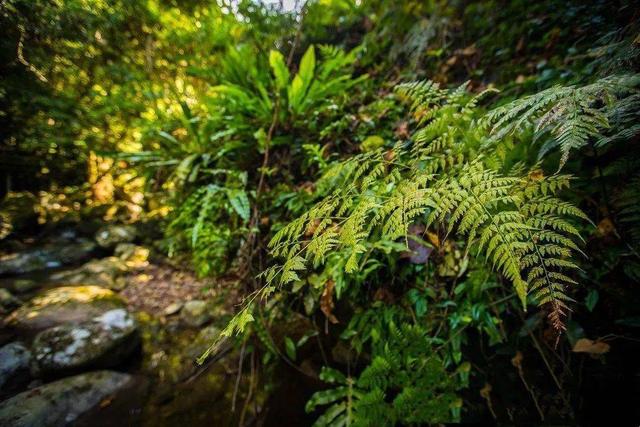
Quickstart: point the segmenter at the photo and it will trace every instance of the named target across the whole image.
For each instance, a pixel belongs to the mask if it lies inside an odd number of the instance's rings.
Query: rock
[[[124,309],[120,308],[108,311],[88,321],[77,324],[67,324],[54,327],[39,333],[35,338],[32,346],[33,356],[32,375],[37,376],[49,376],[66,374],[89,369],[115,367],[128,357],[137,346],[139,342],[137,335],[137,324],[133,317]]]
[[[5,199],[0,206],[0,241],[9,235],[16,232],[25,230],[31,226],[37,225],[37,216],[36,208],[38,201],[36,197],[30,193],[26,192],[20,193],[10,193]]]
[[[211,314],[208,310],[208,302],[201,300],[193,300],[185,303],[181,311],[181,318],[184,323],[192,327],[199,327],[211,320]]]
[[[30,335],[51,327],[67,323],[79,323],[90,320],[110,310],[125,307],[124,301],[111,290],[95,286],[69,286],[52,289],[40,294],[13,312],[6,320],[7,325],[24,333]]]
[[[70,425],[83,414],[99,406],[102,402],[112,398],[116,394],[134,385],[133,377],[127,374],[109,371],[97,371],[62,379],[19,394],[5,401],[0,404],[0,425],[7,427],[16,427],[37,426],[41,427]]]
[[[31,292],[39,288],[41,285],[40,283],[34,280],[26,279],[18,279],[13,282],[12,287],[15,292],[19,294],[23,294]]]
[[[21,375],[28,374],[29,366],[31,359],[31,353],[21,342],[13,342],[0,348],[0,390],[4,391],[10,387],[15,378]],[[28,381],[28,376],[26,378]]]
[[[28,273],[49,268],[54,268],[73,263],[80,262],[90,257],[96,246],[93,242],[87,241],[81,241],[74,244],[53,244],[47,245],[41,248],[29,250],[23,252],[13,253],[0,258],[0,275],[15,275]]]
[[[163,310],[164,315],[169,316],[173,315],[177,313],[182,309],[183,305],[182,303],[178,302],[171,304],[164,309],[164,312]]]
[[[0,288],[0,311],[7,312],[16,307],[20,306],[22,302],[17,298],[11,294],[11,292],[4,288]]]
[[[220,328],[214,325],[210,325],[201,329],[193,340],[185,348],[183,352],[189,359],[194,360],[201,356],[213,345],[220,336],[221,331]]]
[[[128,268],[124,261],[117,257],[113,256],[100,259],[92,260],[76,269],[57,273],[51,276],[52,280],[72,284],[80,284],[106,287],[106,288],[118,290],[123,288],[122,283],[118,279],[121,275],[127,272]]]
[[[127,266],[131,268],[141,268],[148,265],[149,249],[141,246],[135,245],[131,243],[119,243],[114,250],[114,255],[126,263]]]
[[[136,234],[136,230],[134,227],[125,225],[108,225],[101,228],[95,235],[95,239],[99,246],[108,249],[113,249],[120,243],[129,243],[135,240]]]

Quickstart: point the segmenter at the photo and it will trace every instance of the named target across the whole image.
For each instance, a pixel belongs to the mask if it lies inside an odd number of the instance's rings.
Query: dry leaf
[[[437,248],[441,247],[440,246],[440,243],[439,238],[437,234],[429,231],[427,229],[426,234],[427,238],[429,242],[435,246]]]
[[[320,305],[321,310],[325,315],[331,323],[338,323],[338,320],[332,312],[334,307],[333,296],[334,291],[335,287],[335,282],[332,280],[328,280],[325,284],[323,292],[321,296]]]
[[[396,156],[395,152],[392,150],[387,150],[384,155],[384,160],[388,162],[389,162],[393,161]]]
[[[408,123],[407,121],[403,121],[398,124],[398,125],[395,131],[395,136],[400,139],[408,139],[410,135],[410,133],[408,127]]]
[[[492,386],[488,383],[485,383],[484,387],[480,390],[480,395],[485,399],[490,399],[490,395],[492,390]]]
[[[531,171],[528,176],[529,176],[529,179],[533,181],[540,181],[544,178],[544,174],[542,170],[541,169],[537,169],[532,171]]]
[[[612,222],[609,218],[605,218],[599,222],[597,228],[599,234],[603,236],[606,236],[612,233],[615,229],[615,228]]]
[[[309,237],[313,236],[318,226],[320,225],[321,221],[320,219],[313,219],[315,220],[309,222],[305,231],[305,237]]]
[[[586,338],[582,338],[577,341],[572,350],[574,352],[581,352],[588,353],[594,355],[598,355],[607,353],[610,349],[610,345],[604,342],[600,341],[594,341]]]
[[[466,47],[459,52],[464,56],[471,56],[476,54],[477,52],[477,50],[475,44],[473,44],[471,45]]]
[[[515,355],[512,359],[511,362],[513,366],[519,369],[521,369],[522,366],[523,356],[522,352],[518,351],[517,351]]]

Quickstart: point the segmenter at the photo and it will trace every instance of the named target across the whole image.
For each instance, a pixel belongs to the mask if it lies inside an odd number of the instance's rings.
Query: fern
[[[637,110],[639,75],[621,75],[602,78],[591,84],[579,87],[575,86],[556,86],[517,100],[495,109],[486,116],[485,122],[490,126],[494,140],[499,140],[510,134],[515,134],[529,127],[534,128],[534,141],[548,135],[552,136],[540,147],[539,158],[543,157],[552,150],[558,147],[561,153],[559,169],[563,167],[572,152],[585,146],[589,140],[593,140],[602,135],[610,126],[611,119],[620,120],[629,109]],[[599,144],[603,145],[619,137],[615,135],[609,138],[600,138]],[[637,130],[630,131],[626,129],[625,136],[636,134]]]
[[[575,283],[566,272],[577,268],[572,255],[579,250],[573,239],[580,239],[576,229],[568,219],[572,217],[587,218],[580,210],[556,197],[556,193],[569,185],[569,177],[558,175],[546,177],[538,170],[528,174],[503,175],[483,163],[487,145],[477,130],[479,119],[476,98],[470,98],[462,88],[447,92],[430,81],[399,85],[398,94],[407,100],[413,112],[422,112],[416,120],[423,125],[415,132],[410,146],[397,146],[387,153],[380,150],[356,156],[332,167],[320,180],[325,198],[305,214],[278,232],[269,243],[274,255],[284,257],[284,264],[272,269],[269,278],[283,285],[297,279],[309,261],[318,266],[329,251],[340,251],[346,255],[346,272],[353,272],[360,268],[361,256],[368,248],[369,241],[402,239],[407,245],[409,225],[421,221],[427,226],[441,227],[466,240],[469,251],[485,257],[489,265],[510,281],[524,306],[530,292],[540,305],[550,305],[550,320],[559,331],[563,328],[562,318],[568,311],[566,287]]]
[[[455,372],[449,372],[440,358],[429,351],[430,343],[427,332],[418,325],[411,325],[407,323],[397,326],[393,321],[377,332],[378,339],[372,345],[373,357],[371,362],[360,374],[357,378],[347,377],[337,371],[324,367],[319,378],[337,387],[315,393],[307,403],[306,410],[310,412],[321,406],[330,405],[318,419],[314,425],[319,426],[336,425],[359,426],[384,426],[448,422],[458,421],[461,400],[456,395],[457,390],[465,385],[465,381]]]

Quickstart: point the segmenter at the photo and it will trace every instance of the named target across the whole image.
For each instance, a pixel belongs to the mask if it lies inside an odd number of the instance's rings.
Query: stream
[[[195,426],[225,426],[250,421],[244,400],[249,379],[246,372],[238,377],[238,353],[231,349],[200,366],[194,362],[213,342],[228,319],[232,307],[224,307],[225,289],[207,280],[198,280],[192,273],[175,268],[151,255],[149,249],[141,245],[135,229],[129,226],[105,225],[92,236],[66,228],[40,238],[3,241],[0,256],[0,298],[3,322],[0,334],[0,426],[83,425],[90,426],[123,425],[162,426],[184,425]]]

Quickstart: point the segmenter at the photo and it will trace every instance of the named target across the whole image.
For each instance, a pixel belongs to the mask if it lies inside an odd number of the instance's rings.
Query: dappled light
[[[640,9],[633,1],[258,0],[6,0],[1,2],[0,157],[0,426],[368,426],[475,425],[611,425],[639,425],[640,355]]]

